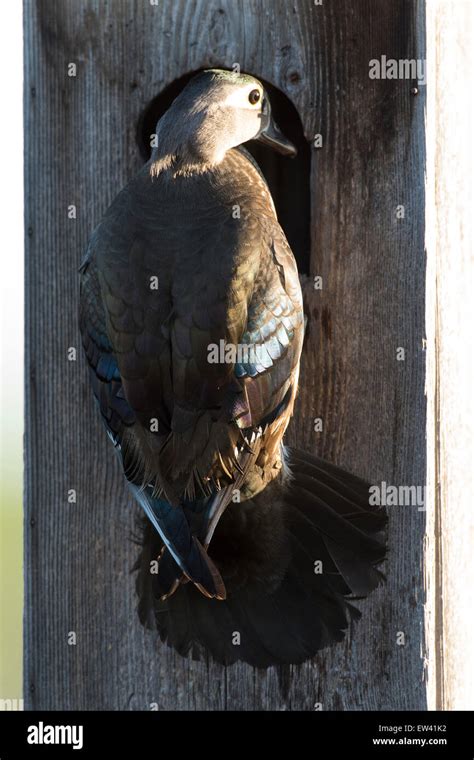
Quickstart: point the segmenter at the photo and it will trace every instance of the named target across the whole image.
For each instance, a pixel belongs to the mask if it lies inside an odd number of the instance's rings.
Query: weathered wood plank
[[[473,482],[472,463],[473,376],[471,355],[473,312],[470,270],[472,266],[472,124],[467,114],[458,72],[472,70],[472,50],[469,32],[472,27],[472,4],[464,0],[436,0],[427,6],[428,77],[427,122],[428,183],[427,188],[427,301],[426,318],[429,362],[427,368],[428,433],[427,437],[429,501],[433,506],[427,516],[427,636],[429,660],[428,704],[431,709],[474,710],[474,658],[471,639],[474,603],[474,566],[472,560],[474,529],[472,504]]]
[[[158,6],[127,0],[27,0],[25,7],[27,306],[25,697],[27,708],[146,709],[154,702],[162,709],[312,709],[317,701],[326,709],[412,709],[425,707],[422,650],[422,545],[424,514],[411,507],[392,509],[388,585],[363,604],[364,617],[345,642],[303,666],[262,673],[240,664],[226,670],[213,664],[187,662],[160,645],[138,625],[131,568],[137,548],[129,541],[135,513],[92,403],[82,356],[69,363],[66,348],[80,345],[77,326],[78,266],[89,235],[112,199],[141,163],[134,135],[141,110],[163,87],[186,72],[209,66],[230,67],[235,62],[283,90],[298,108],[308,139],[320,131],[325,146],[312,155],[312,275],[323,275],[323,291],[305,285],[309,324],[302,369],[302,386],[290,439],[378,483],[417,484],[424,483],[423,310],[424,302],[423,95],[411,96],[411,82],[368,79],[368,61],[383,54],[396,58],[420,58],[416,30],[423,13],[422,3],[393,0],[350,3],[339,0],[316,6],[309,0],[247,0],[162,0]],[[313,432],[313,418],[323,417],[323,433]],[[67,77],[67,63],[77,62],[77,77]],[[405,347],[406,361],[396,362],[396,347]],[[68,504],[68,489],[77,489],[77,504]],[[68,205],[77,205],[77,220],[68,219]],[[77,632],[77,646],[67,645],[69,631]],[[398,631],[406,633],[405,647],[395,644]],[[396,220],[396,206],[405,205],[405,219]]]

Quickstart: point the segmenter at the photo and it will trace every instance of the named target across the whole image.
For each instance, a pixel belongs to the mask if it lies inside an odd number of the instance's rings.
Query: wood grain
[[[334,1],[316,7],[310,0],[161,0],[158,6],[127,0],[25,0],[26,223],[26,354],[25,527],[25,707],[32,709],[149,709],[154,702],[162,709],[312,710],[318,701],[325,710],[424,709],[422,546],[425,514],[414,507],[392,507],[387,585],[361,605],[363,617],[344,642],[303,666],[257,671],[242,663],[230,668],[183,660],[141,629],[135,611],[134,583],[130,572],[137,549],[131,541],[135,512],[92,402],[77,327],[78,267],[89,236],[114,196],[141,165],[135,132],[142,109],[170,82],[187,72],[206,67],[231,67],[233,63],[279,87],[296,105],[308,139],[321,132],[325,146],[312,152],[312,229],[311,276],[304,286],[308,323],[299,400],[289,439],[375,482],[423,485],[425,476],[425,425],[423,333],[424,287],[424,93],[412,96],[410,80],[369,80],[368,61],[383,54],[396,58],[421,58],[419,27],[424,4],[400,0]],[[323,276],[323,291],[313,290],[312,276]],[[323,417],[323,433],[313,432],[313,418]],[[78,361],[68,362],[67,348],[78,347]],[[77,63],[77,77],[67,77],[67,63]],[[77,504],[68,504],[68,489],[77,489]],[[395,360],[398,346],[406,348],[405,362]],[[77,219],[68,219],[68,205],[77,205]],[[406,208],[404,220],[395,219],[398,204]],[[77,632],[76,646],[67,644],[70,630]],[[399,631],[406,633],[404,647],[395,642]]]

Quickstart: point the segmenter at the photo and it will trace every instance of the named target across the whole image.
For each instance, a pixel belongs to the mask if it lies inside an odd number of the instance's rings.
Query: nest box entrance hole
[[[310,147],[305,137],[300,117],[294,105],[283,92],[270,83],[259,77],[267,91],[275,120],[285,136],[292,141],[298,152],[296,158],[290,158],[280,155],[273,150],[255,141],[250,141],[244,145],[256,160],[264,174],[274,200],[278,218],[295,256],[300,273],[308,275],[310,260],[310,168],[311,154]],[[176,79],[148,104],[142,112],[137,127],[137,143],[143,160],[147,161],[151,154],[151,136],[156,132],[156,124],[188,82],[199,72],[195,71]]]

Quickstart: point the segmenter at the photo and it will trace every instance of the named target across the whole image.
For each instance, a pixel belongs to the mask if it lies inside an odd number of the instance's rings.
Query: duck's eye
[[[257,89],[253,89],[249,94],[248,98],[250,103],[253,105],[257,104],[259,102],[261,95],[260,91]]]

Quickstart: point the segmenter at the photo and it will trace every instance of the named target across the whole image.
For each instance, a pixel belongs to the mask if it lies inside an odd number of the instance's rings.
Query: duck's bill
[[[272,148],[281,154],[293,157],[297,155],[297,149],[283,134],[272,118],[271,117],[265,129],[261,131],[256,140]]]

